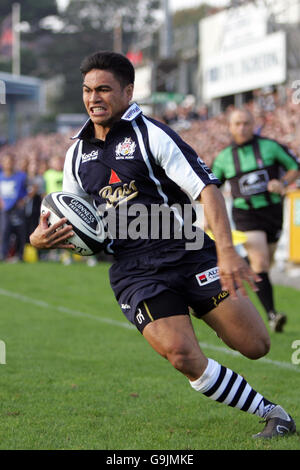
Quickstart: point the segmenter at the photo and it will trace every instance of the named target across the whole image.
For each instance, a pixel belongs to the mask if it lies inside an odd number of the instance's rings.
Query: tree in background
[[[51,64],[51,69],[55,74],[64,76],[65,84],[63,97],[57,104],[57,109],[61,112],[83,112],[82,102],[78,98],[78,93],[81,88],[81,77],[79,71],[80,62],[87,55],[97,50],[114,50],[126,54],[133,45],[139,45],[143,42],[143,38],[151,31],[155,24],[154,14],[160,3],[155,0],[112,0],[108,2],[104,0],[72,0],[64,12],[60,15],[63,25],[61,31],[54,34],[54,39],[45,52],[48,63]]]
[[[63,95],[55,104],[53,108],[56,113],[76,112],[84,112],[78,95],[81,87],[81,79],[79,71],[80,62],[86,55],[100,49],[113,49],[126,53],[133,46],[140,46],[148,35],[152,33],[155,22],[155,13],[161,3],[157,0],[71,0],[64,11],[59,11],[55,0],[21,0],[21,20],[27,27],[21,35],[21,73],[25,75],[31,75],[39,78],[48,79],[58,76],[64,76],[64,88]],[[1,0],[0,11],[0,21],[11,13],[11,0]],[[0,62],[0,70],[11,72],[11,62]]]

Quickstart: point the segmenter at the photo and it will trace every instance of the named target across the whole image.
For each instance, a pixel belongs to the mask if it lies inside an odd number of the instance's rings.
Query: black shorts
[[[168,250],[157,252],[152,256],[148,254],[134,259],[116,262],[110,269],[110,282],[121,309],[129,321],[135,325],[141,333],[147,324],[160,318],[176,315],[188,315],[191,308],[196,317],[200,318],[214,308],[230,294],[226,291],[222,291],[219,279],[215,247],[212,243],[208,248],[197,251],[181,252],[168,252]]]
[[[267,236],[267,243],[276,243],[279,239],[282,233],[283,215],[283,209],[282,204],[275,204],[263,208],[246,210],[234,208],[232,210],[232,216],[236,229],[243,232],[256,230],[265,232]]]

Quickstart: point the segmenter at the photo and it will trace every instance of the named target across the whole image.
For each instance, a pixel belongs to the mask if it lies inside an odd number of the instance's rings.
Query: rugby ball
[[[48,221],[49,226],[53,225],[62,218],[68,218],[67,224],[72,224],[74,235],[65,242],[73,244],[75,248],[71,250],[83,256],[90,256],[99,253],[106,246],[107,232],[101,218],[97,213],[94,207],[84,199],[76,195],[62,191],[51,193],[44,197],[41,204],[41,214],[51,212]]]

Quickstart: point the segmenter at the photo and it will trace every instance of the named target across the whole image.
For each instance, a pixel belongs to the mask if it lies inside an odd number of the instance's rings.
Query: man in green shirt
[[[266,312],[271,329],[280,333],[286,321],[286,315],[277,313],[274,305],[273,290],[268,274],[279,238],[281,234],[283,217],[283,206],[282,202],[287,186],[298,177],[299,164],[297,158],[284,146],[274,140],[259,136],[254,134],[254,119],[250,112],[243,110],[236,110],[231,113],[229,124],[229,129],[233,139],[233,143],[221,151],[214,161],[212,169],[221,182],[229,181],[233,200],[232,216],[236,229],[245,232],[247,239],[245,246],[251,267],[260,277],[258,296]]]
[[[63,163],[62,159],[58,156],[53,156],[50,160],[49,170],[48,168],[43,175],[45,181],[46,191],[46,195],[53,192],[62,191],[63,173]]]

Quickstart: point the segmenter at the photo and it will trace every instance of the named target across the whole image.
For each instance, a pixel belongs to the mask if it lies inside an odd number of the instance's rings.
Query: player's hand
[[[286,188],[282,182],[280,180],[276,179],[269,180],[267,188],[269,192],[271,192],[279,194],[283,196],[284,196],[285,192],[286,192]]]
[[[71,225],[65,225],[68,219],[64,218],[56,223],[49,227],[48,224],[48,219],[50,212],[41,215],[39,224],[34,231],[30,236],[30,241],[31,245],[38,249],[48,249],[53,248],[70,249],[74,248],[73,244],[68,243],[68,238],[74,235],[73,229]]]
[[[247,296],[247,292],[245,287],[244,282],[248,283],[253,291],[258,291],[258,288],[255,283],[261,281],[261,278],[254,272],[246,261],[238,254],[234,248],[219,256],[218,262],[220,279],[223,290],[227,290],[233,298],[237,298],[237,290],[239,289],[243,296]]]

